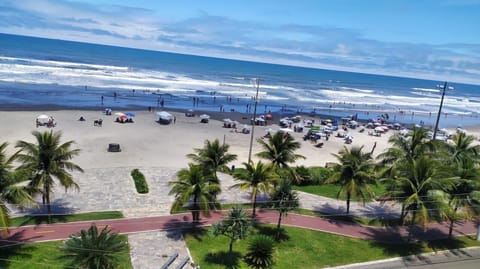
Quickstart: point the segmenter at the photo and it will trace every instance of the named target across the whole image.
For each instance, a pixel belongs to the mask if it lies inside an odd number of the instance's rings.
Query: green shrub
[[[297,166],[296,168],[295,166],[295,171],[297,179],[296,185],[307,185],[311,184],[311,174],[308,168],[304,166]]]
[[[303,185],[318,185],[323,184],[325,180],[329,178],[333,172],[331,168],[317,167],[310,167],[309,170],[310,174],[309,181],[308,183]]]
[[[133,171],[132,169],[131,175],[134,181],[136,189],[138,193],[144,194],[149,192],[148,185],[145,179],[145,177],[138,169],[134,169]]]

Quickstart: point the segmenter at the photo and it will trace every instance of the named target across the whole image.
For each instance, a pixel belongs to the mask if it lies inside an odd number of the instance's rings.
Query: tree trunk
[[[408,237],[407,241],[409,242],[411,241],[412,233],[415,223],[416,215],[416,207],[413,212],[411,223],[409,227]]]
[[[232,237],[230,240],[229,248],[229,252],[231,253],[233,249],[233,243],[234,241]]]
[[[50,194],[50,190],[47,184],[44,189],[45,193],[46,194],[44,194],[47,205],[47,209],[48,215],[47,214],[48,219],[48,223],[51,223],[51,211]]]
[[[193,223],[195,223],[199,221],[199,212],[197,202],[197,195],[194,195],[192,210],[192,219]]]
[[[276,239],[278,240],[280,236],[280,231],[281,225],[282,215],[283,215],[281,211],[279,214],[278,224],[277,222],[277,228]]]
[[[454,224],[455,221],[452,219],[450,221],[449,232],[449,236],[447,237],[451,239],[452,237],[453,228]]]
[[[351,195],[350,192],[347,192],[347,198],[346,202],[347,206],[347,210],[346,213],[349,214],[350,203],[350,199]]]
[[[447,237],[452,238],[453,227],[455,222],[454,217],[456,216],[453,216],[450,223],[449,232],[449,236]],[[455,206],[454,211],[454,215],[455,215],[458,209],[458,206]]]
[[[254,195],[253,198],[253,207],[252,218],[255,219],[256,213],[256,195]]]
[[[400,225],[403,226],[404,224],[404,220],[406,215],[405,212],[405,205],[403,202],[401,210],[400,222]]]

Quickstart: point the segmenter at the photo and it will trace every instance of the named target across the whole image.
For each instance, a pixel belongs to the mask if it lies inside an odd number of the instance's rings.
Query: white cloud
[[[334,53],[339,55],[340,56],[348,56],[350,53],[350,49],[344,44],[338,44],[336,48],[334,49]]]
[[[97,6],[76,2],[45,0],[8,1],[5,6],[10,9],[0,10],[0,26],[2,32],[131,47],[248,60],[352,71],[399,75],[436,79],[441,78],[451,80],[479,83],[480,44],[446,44],[440,45],[405,43],[387,43],[365,38],[360,30],[300,24],[277,25],[237,20],[203,13],[196,17],[178,21],[168,21],[148,9],[120,6]]]

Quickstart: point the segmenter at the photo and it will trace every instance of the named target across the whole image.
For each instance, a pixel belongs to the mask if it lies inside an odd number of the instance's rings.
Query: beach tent
[[[206,114],[203,114],[199,116],[201,124],[202,123],[208,123],[210,118],[210,116]]]
[[[403,136],[406,136],[410,134],[410,131],[407,129],[403,129],[399,131],[399,134]]]
[[[159,111],[161,112],[157,112],[156,114],[158,118],[158,122],[163,124],[167,124],[171,123],[173,119],[173,115],[165,111]]]

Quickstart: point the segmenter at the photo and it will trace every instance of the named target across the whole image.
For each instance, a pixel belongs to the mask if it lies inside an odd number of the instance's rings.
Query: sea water
[[[109,107],[116,109],[136,108],[140,109],[157,108],[195,109],[199,110],[253,113],[257,90],[254,78],[258,78],[258,113],[276,112],[286,114],[305,113],[338,116],[356,115],[361,119],[375,118],[386,113],[391,121],[433,124],[437,116],[442,90],[438,86],[444,82],[419,79],[336,71],[196,56],[40,38],[4,34],[0,34],[0,106],[25,105],[60,105],[66,107],[100,108]],[[455,89],[446,91],[440,126],[451,126],[455,124],[477,125],[480,108],[480,86],[457,83],[448,83]]]

